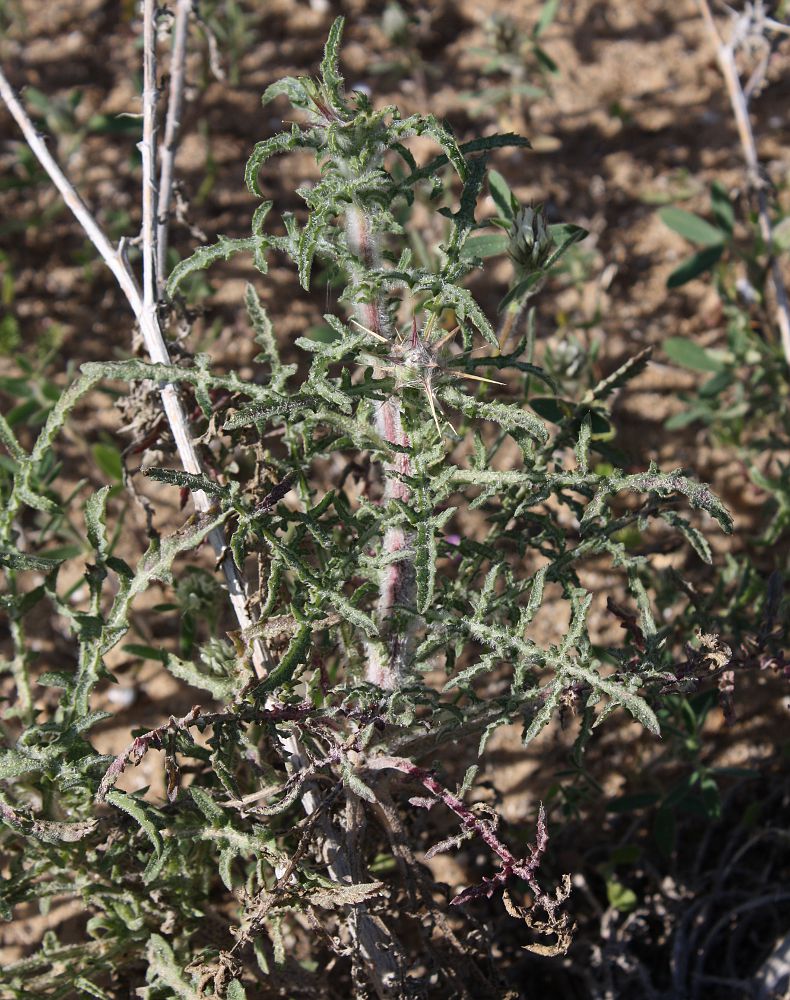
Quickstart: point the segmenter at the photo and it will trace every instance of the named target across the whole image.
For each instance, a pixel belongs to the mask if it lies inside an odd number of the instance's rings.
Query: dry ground
[[[369,85],[377,101],[444,116],[463,140],[480,130],[516,127],[533,139],[533,152],[501,153],[495,163],[523,200],[544,201],[554,216],[589,228],[584,282],[542,295],[538,332],[545,341],[571,331],[587,343],[601,343],[595,369],[602,375],[649,343],[657,348],[653,365],[617,399],[618,441],[638,468],[655,459],[664,468],[688,466],[725,498],[742,533],[756,529],[761,498],[734,457],[703,442],[695,431],[668,434],[663,422],[682,405],[678,394],[693,388],[696,377],[672,366],[660,350],[666,336],[687,336],[712,345],[724,336],[719,300],[703,280],[669,293],[664,282],[688,247],[659,220],[655,206],[664,199],[706,213],[709,184],[715,177],[734,190],[744,184],[740,152],[720,76],[693,0],[565,0],[544,44],[561,69],[547,96],[530,103],[523,116],[487,106],[479,53],[486,15],[506,11],[528,28],[535,21],[540,3],[473,0],[416,4],[415,53],[406,77],[384,66],[404,54],[392,52],[380,25],[381,5],[360,0],[340,3],[269,0],[265,3],[203,5],[209,25],[232,32],[221,56],[226,80],[213,76],[205,32],[191,35],[188,102],[177,172],[185,206],[184,221],[173,224],[172,241],[182,256],[205,237],[246,235],[254,202],[242,186],[243,164],[254,142],[277,130],[282,122],[258,100],[265,86],[283,75],[314,73],[332,16],[348,16],[343,64],[349,83]],[[49,140],[101,222],[115,236],[135,234],[139,225],[137,166],[132,132],[96,133],[93,116],[138,112],[138,23],[133,4],[102,0],[19,0],[0,5],[10,23],[0,47],[1,61],[16,87],[34,87],[55,102],[80,94],[67,131]],[[134,333],[121,296],[46,183],[0,188],[0,265],[13,281],[12,308],[27,352],[44,336],[60,342],[52,376],[64,383],[66,367],[125,355]],[[525,754],[514,731],[502,729],[490,743],[484,773],[501,795],[504,814],[513,824],[530,815],[563,764],[569,734],[550,730]],[[756,682],[743,705],[741,727],[724,731],[717,710],[711,714],[709,759],[749,765],[772,758],[784,738],[782,695],[765,679]],[[217,362],[245,370],[255,352],[238,307],[249,271],[236,262],[210,275],[212,289],[188,346],[211,351]],[[96,746],[106,752],[126,744],[130,726],[154,724],[192,704],[195,694],[150,664],[126,673],[134,705],[111,704],[118,716],[102,730]],[[768,174],[780,181],[790,168],[790,78],[786,60],[773,68],[770,85],[754,103],[755,127]],[[300,291],[293,271],[278,265],[258,287],[284,344],[320,321],[328,300]],[[62,448],[70,479],[95,478],[88,445],[116,432],[120,417],[104,396],[98,396],[80,411]],[[646,750],[631,746],[634,729],[623,722],[600,740],[591,767],[610,794],[619,790]],[[309,167],[297,159],[280,174],[276,162],[265,168],[262,186],[277,211],[296,207],[293,185]],[[18,136],[8,116],[0,109],[0,176],[20,179]],[[30,916],[3,932],[7,959],[41,934],[41,918]],[[508,277],[505,266],[473,287],[492,315]],[[131,787],[159,784],[156,754],[150,766],[125,776]],[[167,490],[157,493],[157,516],[163,524],[177,515]],[[446,860],[436,874],[449,883],[466,881],[463,866]],[[719,560],[740,535],[727,540],[710,530]],[[607,577],[601,574],[600,634],[618,626],[602,618]],[[563,625],[548,615],[545,637],[550,640]],[[477,106],[459,98],[460,92],[483,90]],[[127,545],[143,543],[142,518]],[[0,360],[6,373],[16,370],[13,355]],[[81,142],[73,142],[73,129],[85,129]],[[48,924],[70,916],[55,910]],[[585,847],[594,854],[595,835]]]

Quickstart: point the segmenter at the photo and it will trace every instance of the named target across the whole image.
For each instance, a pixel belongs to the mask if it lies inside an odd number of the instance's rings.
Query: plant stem
[[[170,81],[164,139],[161,147],[158,195],[159,199],[157,222],[157,283],[159,290],[164,286],[166,271],[166,260],[176,151],[180,132],[185,82],[186,47],[190,15],[192,11],[192,0],[177,0],[173,31],[173,40],[170,67]]]
[[[113,247],[82,199],[54,159],[0,68],[0,95],[20,128],[29,146],[118,283],[128,302],[140,327],[147,352],[153,362],[170,365],[170,357],[162,335],[155,309],[145,309],[139,286],[123,255]],[[203,470],[190,433],[187,417],[175,386],[166,383],[160,390],[164,408],[183,468],[192,474],[201,474]],[[209,541],[222,566],[232,606],[239,625],[243,630],[254,624],[247,608],[245,584],[229,553],[224,530],[220,526],[210,533]],[[253,663],[257,673],[263,674],[271,659],[263,643],[256,642],[253,648]],[[207,514],[212,508],[210,500],[202,490],[192,493],[196,511]]]
[[[51,155],[0,68],[0,95],[19,126],[28,144],[120,286],[140,326],[147,352],[155,363],[170,364],[170,358],[162,334],[155,308],[145,308],[139,286],[124,257],[114,249],[84,202]],[[369,914],[363,903],[355,907],[357,942],[379,998],[396,998],[400,981],[400,960],[398,948],[384,925]],[[167,383],[161,390],[163,405],[184,469],[194,474],[202,474],[202,468],[190,434],[187,418],[175,386]],[[244,580],[237,569],[227,546],[225,531],[221,527],[212,531],[208,537],[222,565],[235,615],[242,631],[254,624],[247,608]],[[341,836],[324,812],[320,820],[328,855],[327,866],[332,878],[339,882],[351,882],[352,867],[343,850]],[[304,759],[302,750],[294,735],[281,740],[281,747],[288,756],[288,766],[294,770],[302,766]],[[272,664],[270,653],[263,642],[255,640],[252,647],[255,671],[262,675]],[[320,799],[313,787],[307,787],[301,799],[305,812],[310,815],[319,807]],[[211,510],[211,503],[203,490],[192,493],[196,509],[204,514]],[[154,274],[151,255],[153,219],[150,208],[147,212],[149,240],[147,255],[150,277]],[[152,159],[147,155],[145,162],[149,171],[153,169]],[[152,17],[151,0],[146,1],[147,14]],[[146,113],[152,117],[152,104],[147,102]],[[152,182],[149,172],[149,190]]]
[[[724,42],[715,24],[708,0],[698,0],[707,31],[715,48],[717,57],[725,82],[747,168],[747,181],[751,190],[756,194],[760,232],[767,252],[770,256],[770,282],[773,288],[776,305],[776,321],[779,328],[783,352],[786,362],[790,367],[790,305],[780,265],[772,251],[773,239],[772,225],[768,208],[767,186],[760,174],[760,166],[748,110],[748,102],[743,90],[735,60],[733,44]]]
[[[24,626],[21,619],[15,617],[10,620],[9,626],[14,646],[13,657],[11,661],[11,671],[16,689],[16,697],[19,715],[29,725],[34,719],[33,700],[29,669],[29,657],[26,647]],[[10,569],[6,569],[9,590],[12,594],[16,594],[16,574]]]
[[[138,145],[142,160],[142,247],[143,269],[143,311],[155,320],[158,295],[156,275],[157,233],[156,138],[156,113],[158,98],[156,71],[156,0],[144,0],[143,17],[143,141]]]
[[[415,608],[416,594],[414,558],[413,554],[414,534],[399,527],[388,527],[385,531],[381,550],[388,562],[380,572],[377,616],[385,650],[372,643],[368,645],[366,680],[389,691],[399,687],[408,668],[414,641],[416,616],[411,613],[409,622],[403,623],[397,610],[411,611]],[[354,205],[347,213],[347,232],[349,247],[359,258],[366,269],[380,266],[379,250],[368,219],[362,209]],[[401,448],[410,448],[410,440],[403,427],[401,399],[394,393],[376,407],[375,424],[377,432],[384,440]],[[409,491],[401,479],[412,472],[409,456],[403,452],[398,452],[393,463],[384,463],[384,503],[396,498],[407,504],[410,498]],[[360,323],[375,333],[392,340],[392,332],[385,323],[385,313],[382,301],[376,299],[357,305]],[[375,377],[382,377],[384,372],[377,368]]]

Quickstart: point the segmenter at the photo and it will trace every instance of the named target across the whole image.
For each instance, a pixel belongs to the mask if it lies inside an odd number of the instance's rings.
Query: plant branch
[[[29,146],[118,283],[129,304],[140,327],[148,356],[156,363],[170,364],[171,360],[159,324],[155,308],[146,308],[137,282],[122,253],[113,247],[85,203],[56,162],[0,67],[0,95],[23,134]],[[193,474],[202,474],[203,470],[191,436],[187,418],[176,388],[172,383],[161,387],[162,402],[183,468]],[[228,550],[224,529],[220,526],[212,530],[208,537],[214,551],[221,563],[234,613],[241,629],[249,628],[254,623],[247,608],[246,588]],[[264,673],[270,659],[267,648],[257,641],[253,647],[253,663],[258,674]],[[211,502],[202,490],[192,493],[196,510],[207,514],[211,509]]]
[[[392,525],[386,529],[382,542],[382,553],[395,558],[381,569],[379,584],[378,620],[386,648],[385,658],[373,643],[369,643],[366,679],[384,689],[393,690],[400,686],[413,644],[413,626],[399,626],[395,621],[395,607],[413,607],[415,602],[415,573],[413,551],[414,534]],[[349,246],[367,270],[380,265],[378,249],[369,221],[362,209],[354,205],[347,212],[347,231]],[[409,446],[409,439],[403,428],[401,401],[394,392],[376,408],[375,421],[376,432],[386,441],[402,448]],[[411,465],[408,455],[399,452],[394,463],[384,465],[385,490],[384,503],[394,498],[408,503],[410,493],[400,477],[411,475]],[[383,322],[384,312],[382,303],[375,298],[368,302],[360,303],[357,308],[361,324],[375,334],[391,340],[391,330],[385,329]],[[384,371],[376,371],[376,377],[381,377]]]
[[[155,72],[154,0],[144,0],[144,72],[143,189],[143,237],[145,278],[144,314],[149,315],[151,324],[156,325],[156,301],[154,296],[156,255],[155,213],[155,107],[157,94]],[[396,954],[388,935],[360,903],[353,911],[356,917],[356,939],[380,997],[389,998],[400,977]],[[340,883],[352,883],[353,865],[342,845],[342,841],[329,816],[323,809],[320,796],[312,782],[304,787],[300,801],[308,817],[320,813],[320,825],[328,854],[327,865],[331,878]],[[305,752],[295,734],[277,738],[280,746],[286,757],[286,766],[293,775],[306,765]],[[259,640],[253,640],[253,662],[267,648]],[[231,554],[226,550],[224,562],[236,569]],[[239,622],[243,629],[252,624],[244,602],[244,610],[248,623]]]
[[[156,74],[156,0],[144,0],[143,17],[143,131],[142,142],[138,145],[142,160],[142,246],[143,268],[143,309],[146,314],[155,314],[159,291],[156,278],[157,266],[157,225],[156,144],[158,92]]]
[[[506,907],[511,914],[523,917],[526,911],[515,913],[507,893],[507,883],[515,876],[527,882],[534,897],[533,905],[541,906],[548,914],[548,924],[541,928],[557,935],[564,945],[560,950],[565,951],[570,942],[568,919],[557,915],[557,911],[570,895],[571,883],[569,874],[564,876],[554,895],[544,892],[538,883],[536,875],[548,843],[545,811],[542,802],[539,809],[536,843],[530,850],[528,858],[517,858],[502,841],[493,822],[476,814],[455,795],[437,781],[430,771],[413,763],[409,759],[390,756],[379,756],[366,761],[368,770],[396,769],[421,784],[457,816],[468,833],[479,836],[500,860],[502,867],[490,878],[483,878],[479,884],[470,886],[452,900],[450,905],[458,905],[483,897],[489,897],[500,887],[505,894]],[[431,808],[433,800],[412,799],[411,804]]]
[[[790,305],[780,265],[773,252],[773,232],[768,206],[766,184],[761,175],[755,140],[749,116],[748,105],[735,61],[734,40],[726,44],[716,26],[708,0],[697,0],[699,5],[707,32],[714,46],[731,105],[747,169],[747,179],[750,189],[755,192],[758,206],[758,218],[761,235],[770,259],[770,279],[776,303],[776,321],[779,328],[783,352],[786,362],[790,367]]]
[[[159,290],[163,287],[166,276],[166,260],[170,217],[170,208],[173,190],[175,159],[181,124],[185,84],[185,67],[189,20],[192,10],[192,0],[177,0],[173,30],[173,39],[169,78],[168,101],[164,138],[160,154],[160,171],[158,193],[156,278]]]

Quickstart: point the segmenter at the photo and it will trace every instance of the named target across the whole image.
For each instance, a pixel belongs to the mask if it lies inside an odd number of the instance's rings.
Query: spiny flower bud
[[[509,232],[510,239],[508,253],[517,269],[526,274],[539,270],[545,263],[550,253],[553,242],[547,228],[542,205],[535,207],[525,206],[521,207],[515,217]]]

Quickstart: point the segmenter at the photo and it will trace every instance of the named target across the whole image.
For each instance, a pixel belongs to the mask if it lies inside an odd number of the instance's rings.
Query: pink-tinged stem
[[[549,841],[544,807],[541,803],[538,818],[536,845],[530,848],[529,858],[519,859],[503,844],[491,822],[477,815],[456,796],[437,781],[431,772],[404,758],[383,756],[368,761],[366,766],[371,770],[390,769],[398,770],[419,782],[458,817],[465,829],[480,837],[502,862],[502,868],[490,878],[484,878],[480,884],[469,887],[451,901],[454,906],[482,896],[490,897],[497,888],[504,888],[508,880],[514,875],[526,881],[535,896],[535,900],[553,917],[555,910],[565,897],[564,891],[553,897],[545,893],[537,882],[536,873]]]
[[[399,686],[408,667],[414,640],[414,625],[399,620],[397,609],[414,608],[416,591],[413,551],[414,535],[398,526],[386,529],[382,543],[382,554],[390,558],[380,574],[377,616],[384,648],[371,644],[368,649],[366,680],[385,689],[394,690]],[[353,208],[348,212],[347,231],[349,246],[367,268],[378,267],[379,253],[375,238],[367,219],[361,209]],[[400,398],[395,393],[376,407],[375,428],[383,439],[400,448],[410,448],[410,440],[403,428]],[[411,475],[411,465],[408,454],[398,451],[393,462],[384,463],[384,503],[394,498],[408,504],[411,495],[401,477]],[[358,305],[358,315],[361,324],[381,336],[392,337],[381,302],[375,301]],[[385,373],[380,369],[374,374],[381,378]]]

